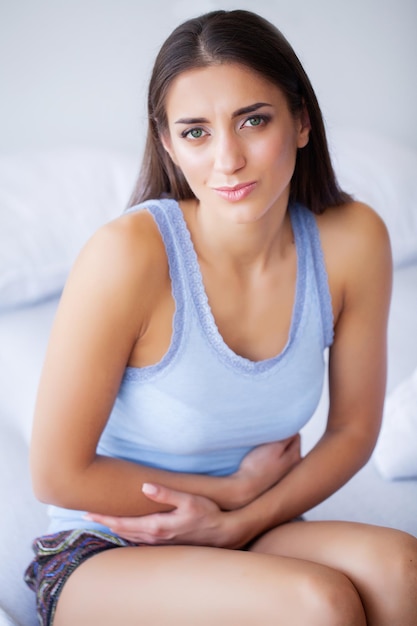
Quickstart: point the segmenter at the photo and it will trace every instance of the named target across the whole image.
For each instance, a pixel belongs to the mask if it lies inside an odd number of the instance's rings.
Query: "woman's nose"
[[[240,140],[232,133],[223,133],[217,137],[214,143],[214,169],[219,172],[229,174],[241,169],[246,164],[246,160]]]

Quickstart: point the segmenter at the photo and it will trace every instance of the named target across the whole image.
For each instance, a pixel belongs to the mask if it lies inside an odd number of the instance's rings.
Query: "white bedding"
[[[9,423],[13,425],[26,442],[29,442],[34,404],[39,377],[50,329],[57,305],[57,299],[53,298],[30,307],[26,307],[0,315],[0,372],[0,390],[2,421],[6,418]]]
[[[23,582],[23,572],[31,558],[31,542],[39,534],[46,532],[46,507],[35,500],[32,492],[29,471],[28,448],[33,410],[40,370],[52,319],[56,308],[56,299],[14,312],[0,315],[0,396],[1,400],[0,419],[1,428],[0,445],[0,489],[3,505],[0,520],[0,535],[3,539],[0,551],[0,606],[21,626],[35,626],[34,607],[34,595]],[[3,619],[0,612],[0,626]]]

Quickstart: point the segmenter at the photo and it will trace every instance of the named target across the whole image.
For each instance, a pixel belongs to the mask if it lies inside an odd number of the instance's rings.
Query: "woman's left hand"
[[[178,491],[156,484],[144,484],[142,490],[146,497],[156,502],[172,505],[173,511],[134,517],[122,517],[88,513],[85,518],[106,526],[119,536],[132,542],[156,545],[185,544],[224,547],[237,547],[237,541],[230,523],[233,513],[221,511],[217,504],[207,498]]]

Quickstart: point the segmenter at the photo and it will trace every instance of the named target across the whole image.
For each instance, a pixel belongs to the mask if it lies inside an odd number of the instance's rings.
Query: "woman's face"
[[[238,222],[255,221],[277,204],[287,207],[290,182],[294,170],[297,149],[305,146],[308,141],[309,127],[308,117],[305,113],[295,118],[290,112],[285,97],[280,89],[259,75],[237,64],[221,64],[187,71],[177,77],[169,89],[166,104],[168,132],[164,139],[164,145],[173,160],[182,171],[190,187],[202,206],[214,209]]]

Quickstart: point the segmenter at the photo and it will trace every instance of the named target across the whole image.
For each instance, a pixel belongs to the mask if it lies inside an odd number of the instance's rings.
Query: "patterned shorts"
[[[32,545],[35,557],[25,572],[25,582],[36,593],[38,622],[42,626],[52,626],[53,620],[59,596],[64,584],[75,569],[84,561],[92,556],[108,549],[139,545],[100,531],[71,530],[43,536],[35,539]]]
[[[32,545],[35,557],[26,570],[24,578],[28,586],[36,593],[38,622],[42,626],[51,626],[53,621],[60,593],[65,583],[74,570],[88,558],[108,549],[133,546],[137,548],[140,544],[131,542],[104,532],[78,529],[80,530],[63,531],[53,534],[45,535],[35,539]],[[246,546],[241,550],[248,550],[255,539]],[[291,521],[303,521],[303,517],[301,516]]]

